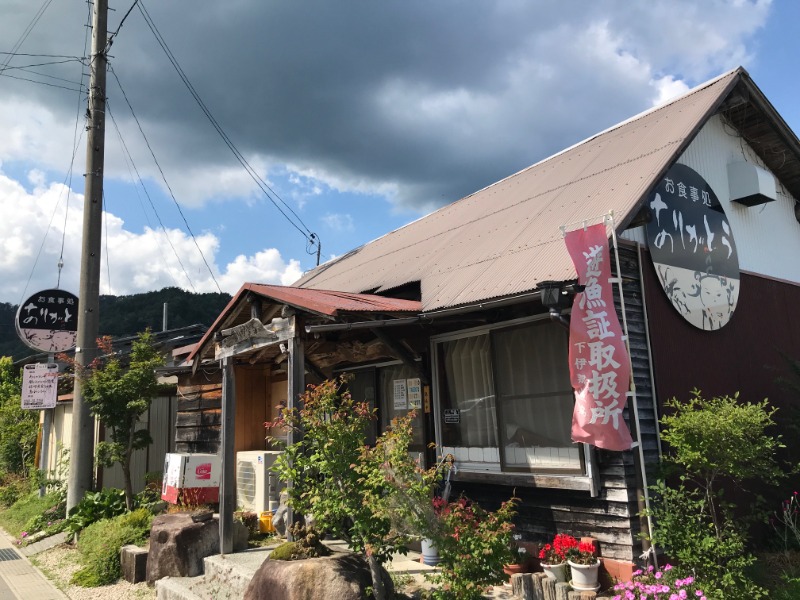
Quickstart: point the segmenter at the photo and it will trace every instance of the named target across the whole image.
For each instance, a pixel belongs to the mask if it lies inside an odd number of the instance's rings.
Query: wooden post
[[[533,596],[534,600],[544,600],[543,579],[547,578],[545,574],[538,572],[540,573],[534,573],[532,577],[533,591]]]
[[[571,589],[569,584],[564,582],[559,582],[555,584],[555,600],[568,600],[568,595]]]
[[[233,364],[233,357],[227,357],[222,360],[223,376],[222,399],[221,472],[219,519],[220,553],[224,555],[233,551],[233,514],[236,501],[235,464],[234,440],[235,436],[235,382]]]
[[[284,315],[289,317],[290,336],[288,340],[288,396],[287,407],[289,411],[302,410],[302,397],[305,387],[304,343],[301,337],[302,325],[298,316],[287,311]],[[286,442],[290,445],[302,440],[303,431],[289,430]],[[287,514],[287,539],[291,541],[291,536],[288,531],[288,527],[295,522],[297,517],[289,507]],[[293,481],[287,481],[287,488],[292,489]]]
[[[77,344],[75,350],[76,370],[88,366],[99,353],[96,342],[99,331],[99,289],[101,261],[105,120],[107,50],[107,22],[108,0],[95,0],[92,24],[92,46],[89,64],[90,72],[84,209],[83,214],[83,233],[79,289],[79,311],[77,317]],[[94,420],[88,404],[84,399],[80,376],[75,378],[72,408],[72,423],[69,470],[66,504],[67,511],[76,506],[93,486],[94,446]]]

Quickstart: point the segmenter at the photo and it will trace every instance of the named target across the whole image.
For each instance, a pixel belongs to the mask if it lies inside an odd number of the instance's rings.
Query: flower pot
[[[557,582],[567,582],[567,566],[566,561],[558,564],[552,564],[541,563],[542,570],[548,578],[556,581]]]
[[[524,573],[528,572],[527,566],[524,564],[518,564],[507,564],[503,566],[503,570],[505,574],[509,576],[509,582],[512,575],[520,573]]]
[[[432,540],[428,539],[423,539],[421,542],[421,547],[423,562],[425,565],[434,566],[438,565],[441,559],[436,548],[433,544]]]
[[[598,582],[598,572],[600,564],[598,559],[594,564],[588,565],[574,563],[571,561],[567,561],[571,570],[571,581],[569,582],[572,588],[577,591],[595,591],[599,590],[600,586]]]

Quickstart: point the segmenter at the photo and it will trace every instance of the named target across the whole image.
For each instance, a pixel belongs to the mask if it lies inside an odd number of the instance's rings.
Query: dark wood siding
[[[603,556],[633,561],[641,552],[641,545],[633,451],[613,452],[600,450],[596,452],[599,471],[600,493],[594,498],[589,492],[550,488],[515,487],[458,481],[452,490],[455,495],[462,493],[488,508],[496,508],[500,503],[514,495],[521,499],[516,525],[526,540],[547,541],[556,533],[561,532],[577,536],[591,536],[597,539]],[[631,348],[634,378],[636,386],[645,460],[651,475],[659,461],[656,418],[653,406],[650,370],[637,252],[633,245],[620,246],[620,259]],[[630,405],[624,414],[628,422],[634,417]],[[618,313],[621,320],[621,314],[615,286]]]
[[[216,369],[212,371],[202,370],[195,375],[185,374],[179,375],[175,439],[175,452],[217,453],[220,445],[221,425],[222,373]]]
[[[704,331],[693,327],[680,316],[668,300],[659,283],[648,253],[643,253],[643,266],[654,361],[657,396],[660,408],[670,398],[686,399],[694,388],[700,389],[706,397],[739,393],[742,401],[756,402],[768,398],[770,402],[779,408],[776,418],[784,434],[790,433],[785,425],[798,416],[799,395],[780,382],[781,378],[792,380],[788,359],[800,360],[800,319],[796,316],[800,305],[800,285],[742,273],[738,304],[730,322],[720,330]]]

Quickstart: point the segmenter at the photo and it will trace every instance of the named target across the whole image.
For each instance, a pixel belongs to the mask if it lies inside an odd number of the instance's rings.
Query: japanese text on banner
[[[565,233],[565,242],[579,277],[579,283],[585,287],[584,291],[576,295],[571,315],[569,349],[570,376],[576,399],[572,425],[572,441],[588,443],[604,449],[620,451],[630,449],[632,440],[623,415],[630,383],[630,363],[620,324],[615,311],[610,277],[609,250],[605,225],[599,224]]]

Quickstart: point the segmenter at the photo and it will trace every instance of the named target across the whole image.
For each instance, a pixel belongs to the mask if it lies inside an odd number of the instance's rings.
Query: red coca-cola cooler
[[[184,503],[188,505],[215,503],[219,503],[219,489],[221,473],[221,465],[219,455],[210,454],[170,453],[166,454],[162,490],[162,499],[173,504]]]

